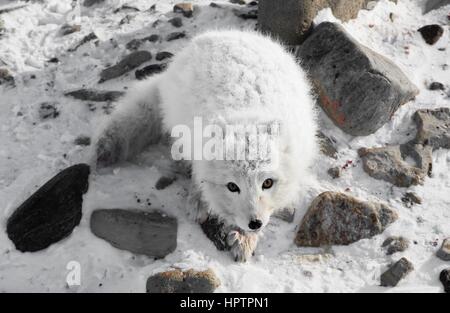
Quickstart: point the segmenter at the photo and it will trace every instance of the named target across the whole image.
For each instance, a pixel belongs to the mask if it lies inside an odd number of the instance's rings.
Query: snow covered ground
[[[274,219],[260,242],[254,258],[246,264],[234,263],[228,253],[218,251],[195,223],[188,221],[182,209],[187,182],[180,180],[164,190],[156,191],[153,186],[164,171],[165,163],[157,149],[145,153],[135,161],[91,178],[90,187],[84,199],[82,222],[68,238],[37,253],[22,253],[16,250],[5,232],[6,220],[18,205],[61,169],[73,164],[86,161],[90,147],[75,146],[73,140],[80,135],[91,136],[99,120],[107,110],[97,103],[95,112],[84,102],[65,97],[64,92],[82,87],[90,87],[123,91],[135,81],[133,73],[98,85],[99,72],[127,53],[125,45],[128,41],[156,33],[165,37],[169,32],[180,31],[165,21],[176,15],[171,10],[178,1],[160,0],[111,0],[90,8],[81,7],[81,31],[67,36],[60,36],[59,29],[70,18],[71,0],[29,1],[25,8],[1,15],[8,33],[0,39],[0,68],[9,68],[16,80],[16,88],[0,87],[0,292],[144,292],[146,279],[153,274],[171,267],[186,268],[212,268],[222,282],[218,292],[442,292],[442,287],[438,279],[440,271],[450,265],[434,256],[444,237],[450,237],[450,150],[439,150],[433,153],[433,175],[421,186],[409,188],[423,198],[423,203],[407,209],[400,200],[406,190],[371,178],[363,171],[356,152],[359,147],[370,147],[405,142],[414,137],[416,129],[410,118],[417,109],[450,106],[450,97],[444,92],[427,90],[430,81],[441,81],[449,91],[450,38],[447,17],[450,5],[422,15],[419,1],[399,0],[397,5],[386,0],[380,1],[372,11],[360,11],[358,18],[342,25],[360,42],[393,60],[420,89],[420,95],[397,111],[392,120],[374,134],[366,137],[353,138],[341,132],[322,113],[321,120],[323,132],[337,139],[339,154],[336,160],[322,156],[315,166],[318,182],[300,203],[293,224]],[[362,199],[379,199],[386,202],[399,213],[399,219],[382,234],[347,246],[334,246],[329,250],[297,248],[293,243],[295,229],[312,199],[323,190],[345,191],[349,193]],[[158,261],[116,249],[90,232],[89,216],[95,208],[161,208],[179,219],[178,245],[175,252]],[[244,20],[235,16],[231,9],[241,7],[221,0],[222,9],[210,7],[209,0],[194,0],[196,14],[191,19],[183,18],[187,38],[168,42],[146,43],[141,47],[154,53],[165,50],[176,53],[197,33],[210,28],[254,28],[255,20]],[[397,260],[404,255],[414,264],[415,270],[394,288],[379,287],[379,276],[392,261]],[[411,241],[410,249],[387,257],[380,245],[389,235],[404,236]],[[416,30],[421,26],[434,23],[446,25],[444,34],[435,46],[427,45]],[[68,287],[66,283],[67,263],[76,260],[81,266],[81,286]],[[46,101],[57,102],[61,114],[56,118],[42,121],[38,115],[39,104]],[[351,159],[354,165],[345,170],[341,178],[333,180],[325,173],[329,167],[343,165]],[[99,45],[89,42],[72,53],[66,51],[93,30],[99,38]],[[141,12],[125,11],[112,13],[124,3],[139,8]],[[324,10],[317,16],[317,21],[333,19],[329,10]],[[0,0],[0,6],[16,5],[23,2]],[[128,14],[132,17],[129,23],[118,23]],[[46,62],[56,56],[61,63]],[[145,11],[156,3],[156,12]],[[162,20],[157,27],[151,27],[157,19]]]

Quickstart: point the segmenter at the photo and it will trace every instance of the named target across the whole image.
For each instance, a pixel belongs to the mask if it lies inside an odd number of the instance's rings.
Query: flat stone
[[[148,278],[146,288],[147,293],[212,293],[216,288],[220,286],[220,281],[213,271],[210,269],[203,271],[198,271],[190,269],[184,272],[178,269],[159,273]]]
[[[430,45],[433,45],[440,39],[444,32],[444,30],[441,26],[436,24],[431,24],[433,25],[427,25],[420,28],[418,30],[421,34],[426,43]]]
[[[186,34],[183,32],[173,32],[169,34],[166,38],[167,41],[171,41],[186,37]]]
[[[59,116],[60,112],[58,108],[59,104],[56,102],[44,102],[39,105],[38,113],[40,118],[42,119],[55,118]]]
[[[173,8],[173,12],[178,13],[182,13],[183,15],[184,16],[188,18],[192,17],[193,15],[194,8],[192,3],[177,3]]]
[[[150,257],[161,258],[174,251],[177,245],[177,219],[164,215],[159,212],[147,212],[138,210],[110,209],[98,209],[93,212],[91,216],[90,225],[92,233],[98,237],[107,241],[116,248],[129,251],[136,254],[145,255]]]
[[[137,51],[127,55],[123,58],[115,65],[105,69],[101,72],[100,77],[101,77],[100,82],[103,82],[111,79],[116,78],[124,74],[146,62],[151,60],[152,56],[150,52],[146,51]]]
[[[409,274],[414,268],[413,264],[405,258],[401,258],[401,259],[391,266],[387,271],[382,274],[380,279],[381,283],[381,286],[392,287],[396,286],[399,282],[401,280]]]
[[[436,256],[441,259],[445,261],[450,261],[450,238],[445,238],[439,250],[437,251]]]
[[[136,79],[140,80],[162,72],[167,68],[167,64],[163,63],[159,63],[161,64],[152,64],[145,67],[141,69],[137,70],[136,69],[135,75]]]
[[[91,143],[91,138],[87,136],[78,136],[74,141],[75,145],[84,146],[89,146]]]
[[[174,55],[170,52],[164,51],[160,51],[162,52],[158,52],[155,57],[157,61],[161,61],[166,59],[174,57],[172,56]]]
[[[413,119],[417,126],[417,133],[415,139],[412,141],[415,143],[432,146],[433,150],[441,148],[450,149],[450,108],[445,107],[432,110],[417,110],[413,116]]]
[[[444,290],[446,293],[450,293],[450,268],[448,268],[443,270],[442,270],[440,274],[439,278],[444,288]]]
[[[62,36],[65,36],[81,30],[81,25],[73,25],[65,24],[61,27],[60,31]]]
[[[301,43],[307,36],[312,27],[313,21],[319,11],[325,8],[330,8],[335,16],[344,22],[357,17],[358,13],[361,9],[367,8],[368,3],[374,0],[316,0],[312,1],[296,0],[265,0],[259,2],[259,11],[258,24],[260,31],[271,33],[274,37],[279,38],[286,44],[295,45]]]
[[[385,248],[386,252],[387,255],[391,255],[397,252],[402,252],[409,248],[409,240],[403,237],[399,236],[392,236],[390,237],[389,237],[383,242],[382,247]]]
[[[98,102],[116,101],[126,93],[119,91],[111,91],[91,89],[79,89],[73,91],[67,92],[63,95],[72,97],[79,100]]]
[[[362,201],[348,195],[341,193],[328,191],[321,194],[314,199],[301,222],[294,242],[299,246],[317,247],[331,245],[347,245],[365,238],[370,238],[381,233],[392,223],[398,218],[397,214],[385,204],[373,202]]]
[[[422,183],[427,175],[431,175],[432,165],[432,150],[430,146],[425,146],[418,144],[407,143],[401,145],[389,146],[378,148],[362,148],[357,151],[362,160],[364,171],[372,177],[376,179],[384,180],[393,184],[399,187],[409,187],[412,185],[417,185]],[[408,159],[412,160],[414,164],[409,164]]]
[[[91,32],[80,40],[74,47],[68,49],[69,52],[74,52],[80,47],[90,41],[98,39],[97,35],[93,32]]]
[[[82,196],[88,189],[88,181],[90,170],[88,165],[84,164],[78,164],[65,169],[51,179],[40,188],[16,209],[14,213],[10,216],[7,222],[7,233],[9,237],[15,245],[17,249],[23,252],[32,252],[44,249],[70,235],[75,227],[79,224],[82,216],[82,204],[83,200]]]
[[[429,85],[429,89],[434,91],[435,90],[443,90],[441,91],[445,90],[445,88],[443,84],[439,82],[433,82]]]
[[[183,26],[182,19],[179,17],[175,17],[173,18],[168,20],[169,23],[173,26],[178,28]]]
[[[102,3],[106,0],[85,0],[83,3],[84,6],[88,7],[98,4]]]
[[[160,38],[160,36],[156,34],[152,34],[152,35],[142,38],[137,39],[133,39],[126,44],[126,48],[130,50],[137,50],[143,43],[147,41],[150,42],[155,42],[159,40]]]
[[[335,23],[325,22],[317,26],[305,42],[298,48],[297,55],[308,74],[319,96],[319,104],[331,120],[340,128],[347,133],[356,136],[365,136],[373,133],[389,121],[394,113],[400,106],[414,98],[419,90],[392,61],[360,44],[345,31],[343,27]]]
[[[176,177],[171,177],[163,176],[159,178],[155,185],[156,190],[162,190],[166,188],[172,184],[176,179]]]

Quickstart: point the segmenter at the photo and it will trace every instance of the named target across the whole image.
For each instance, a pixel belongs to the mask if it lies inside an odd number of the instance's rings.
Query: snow
[[[426,90],[430,81],[440,81],[449,88],[449,75],[444,66],[450,61],[448,14],[450,5],[422,15],[422,1],[400,0],[398,4],[382,0],[370,11],[361,11],[356,19],[342,25],[360,42],[394,61],[420,89],[420,94],[412,101],[401,107],[387,124],[370,136],[354,138],[338,130],[324,114],[320,115],[322,131],[338,141],[339,157],[335,160],[322,156],[315,166],[317,181],[298,205],[295,221],[291,224],[274,219],[266,230],[253,259],[245,264],[235,263],[226,252],[218,251],[196,224],[188,220],[182,209],[188,183],[180,179],[164,190],[158,191],[153,187],[158,178],[166,172],[167,164],[159,148],[153,148],[134,161],[92,176],[88,193],[84,196],[83,217],[80,224],[69,237],[40,252],[20,253],[6,235],[6,221],[15,208],[57,172],[70,165],[87,161],[90,148],[73,145],[73,140],[80,135],[90,135],[105,111],[99,103],[93,113],[84,102],[65,97],[64,92],[84,86],[112,90],[126,90],[134,80],[131,74],[97,85],[100,71],[127,53],[125,45],[129,40],[157,33],[165,37],[169,32],[181,30],[163,22],[173,17],[172,8],[177,1],[154,0],[151,4],[144,0],[129,1],[111,0],[90,8],[81,7],[81,16],[75,15],[75,22],[82,25],[80,32],[61,37],[58,29],[73,17],[70,0],[48,0],[28,3],[0,0],[0,7],[27,4],[26,7],[1,15],[8,32],[0,41],[0,67],[7,67],[15,76],[17,88],[0,86],[0,200],[0,292],[144,292],[146,279],[152,274],[171,268],[212,268],[222,282],[217,292],[442,292],[442,287],[438,279],[439,272],[450,265],[434,256],[443,239],[450,236],[450,150],[438,150],[433,153],[433,174],[423,185],[409,188],[423,198],[423,204],[407,208],[399,200],[407,190],[371,178],[363,172],[356,151],[359,147],[372,147],[406,142],[415,136],[415,127],[410,117],[417,109],[450,106],[450,97],[444,92]],[[296,228],[312,199],[323,190],[343,191],[347,188],[349,193],[359,198],[385,201],[399,213],[399,219],[382,234],[347,246],[336,246],[326,249],[298,248],[293,243]],[[155,260],[116,249],[90,232],[88,219],[95,208],[160,208],[178,217],[179,229],[177,250],[163,259]],[[240,6],[221,1],[222,9],[209,7],[209,1],[196,0],[196,15],[191,19],[182,18],[188,37],[170,42],[146,43],[141,47],[152,52],[165,51],[177,53],[194,34],[207,29],[228,28],[253,29],[256,21],[237,18],[231,10]],[[379,277],[388,265],[403,256],[408,257],[416,269],[394,288],[379,287]],[[404,236],[411,241],[410,249],[387,257],[380,247],[385,238],[391,235]],[[445,33],[435,46],[427,45],[416,30],[425,24],[444,24]],[[38,106],[45,101],[56,101],[61,112],[58,118],[41,121],[38,116]],[[81,268],[81,286],[66,285],[67,263],[77,261]],[[341,178],[333,180],[325,173],[329,167],[345,165],[347,160],[353,160],[353,165],[345,170]],[[97,47],[92,40],[72,53],[66,51],[93,30],[100,39]],[[142,12],[122,11],[115,14],[111,12],[125,3],[139,8]],[[316,20],[333,20],[330,10],[322,10]],[[118,25],[126,14],[133,16],[129,24]],[[61,60],[59,64],[45,62],[55,56]],[[154,13],[146,11],[154,2],[158,10]],[[155,29],[151,25],[158,19],[162,21]]]

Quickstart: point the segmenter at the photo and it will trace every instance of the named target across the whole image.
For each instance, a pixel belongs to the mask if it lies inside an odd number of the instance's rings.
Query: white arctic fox
[[[189,212],[195,212],[196,220],[203,222],[210,216],[216,216],[227,231],[223,240],[237,261],[244,261],[250,258],[256,246],[260,230],[266,226],[273,212],[293,205],[299,196],[305,181],[308,177],[308,168],[317,152],[316,119],[311,90],[304,73],[292,55],[285,51],[281,45],[258,33],[237,31],[211,31],[195,37],[185,48],[176,55],[167,70],[163,73],[138,83],[116,110],[99,134],[95,145],[97,166],[106,166],[133,156],[150,144],[156,143],[178,125],[185,125],[194,132],[194,118],[201,118],[203,124],[234,125],[265,125],[276,122],[279,126],[276,149],[277,158],[232,160],[190,160],[192,171],[192,186],[188,202]]]

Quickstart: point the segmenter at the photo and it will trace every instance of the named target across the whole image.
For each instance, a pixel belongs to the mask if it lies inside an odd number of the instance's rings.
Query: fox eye
[[[262,187],[262,189],[270,189],[273,185],[273,179],[269,179],[271,178],[267,179],[263,182]]]
[[[227,189],[228,187],[229,191],[234,192],[240,192],[240,190],[238,186],[234,183],[233,182],[229,182],[227,185]]]

